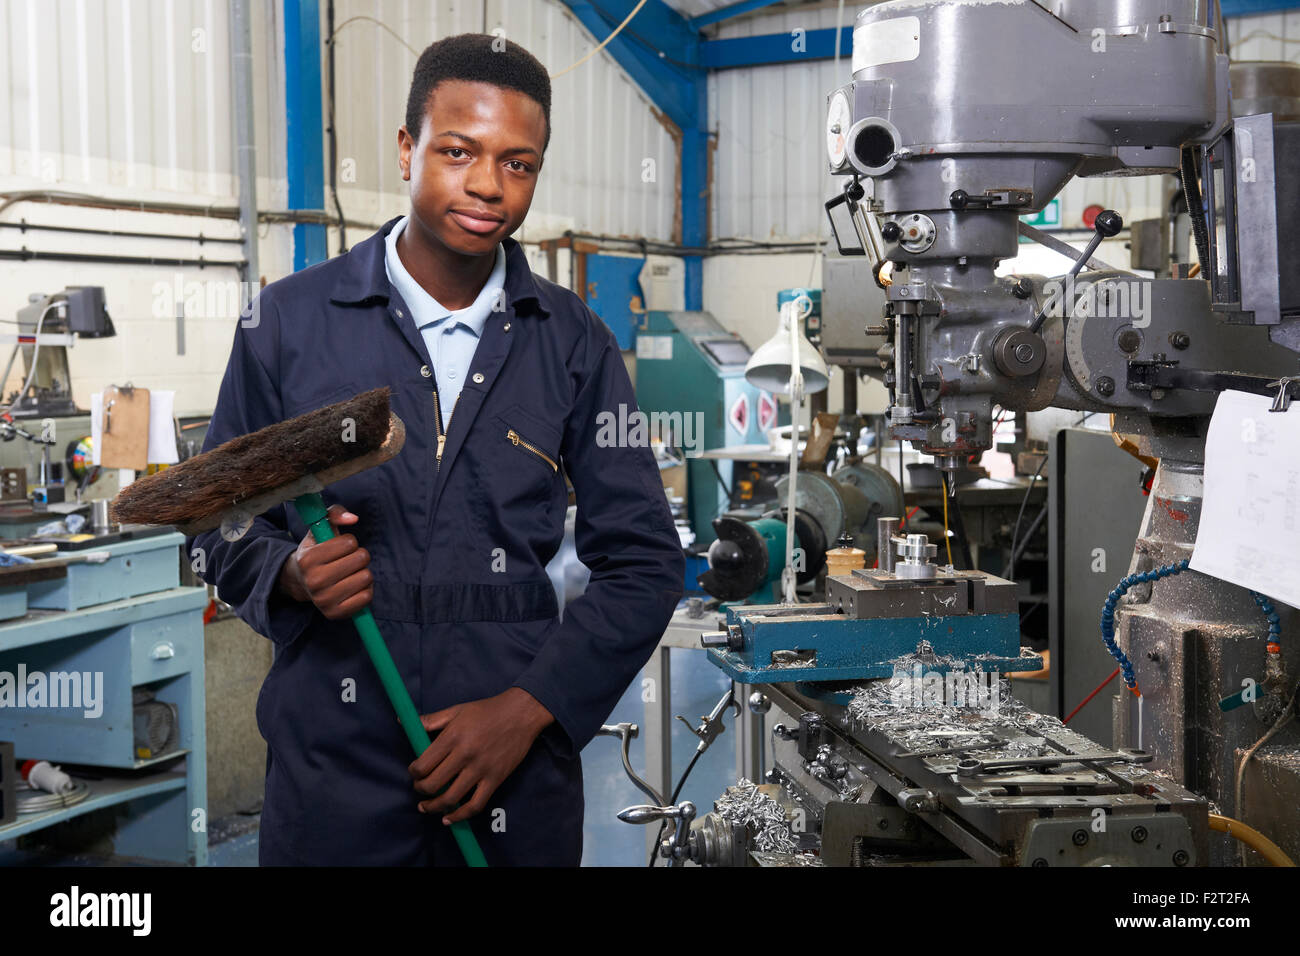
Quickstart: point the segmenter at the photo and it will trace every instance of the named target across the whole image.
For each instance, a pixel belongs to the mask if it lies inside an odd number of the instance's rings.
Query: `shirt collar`
[[[361,304],[376,300],[387,301],[391,290],[386,268],[386,237],[403,217],[395,217],[366,239],[358,243],[338,259],[338,275],[330,295],[330,300],[341,305]],[[543,303],[540,289],[528,263],[523,247],[515,239],[507,237],[500,243],[505,255],[504,291],[507,305],[518,315],[529,310],[544,317],[551,313]],[[530,301],[531,308],[522,308]]]
[[[490,312],[501,307],[498,303],[503,293],[506,268],[505,250],[498,244],[493,270],[473,303],[459,310],[448,309],[432,296],[409,274],[397,251],[397,242],[402,230],[407,225],[408,217],[402,217],[385,238],[385,264],[387,276],[411,310],[418,329],[437,324],[450,317],[454,321],[448,326],[463,325],[479,337]]]

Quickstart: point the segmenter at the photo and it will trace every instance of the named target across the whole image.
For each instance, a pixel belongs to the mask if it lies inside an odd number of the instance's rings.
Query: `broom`
[[[211,450],[128,485],[112,503],[114,521],[172,525],[189,536],[221,527],[223,537],[236,541],[251,525],[253,518],[282,503],[290,501],[318,544],[335,537],[320,491],[326,486],[394,458],[405,442],[404,424],[389,409],[389,389],[385,386],[231,440]],[[419,757],[432,743],[378,628],[369,606],[351,617],[410,744]],[[467,821],[459,821],[450,827],[465,860],[472,868],[488,865]]]

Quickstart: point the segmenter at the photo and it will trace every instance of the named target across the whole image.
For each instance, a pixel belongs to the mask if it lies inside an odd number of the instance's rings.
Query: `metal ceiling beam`
[[[772,5],[782,0],[737,0],[739,1],[691,18],[688,22],[691,27],[696,29],[742,15]]]
[[[683,129],[697,118],[698,105],[690,84],[704,81],[704,72],[698,63],[699,35],[683,17],[661,0],[648,0],[632,21],[604,48],[672,121]],[[608,37],[636,5],[636,0],[561,0],[599,42]]]
[[[681,131],[681,242],[685,247],[701,248],[707,243],[708,201],[707,164],[709,137],[707,117],[707,74],[699,60],[700,37],[698,31],[662,0],[648,0],[635,16],[605,48],[654,103]],[[599,42],[608,37],[636,6],[637,0],[561,0]],[[688,254],[685,260],[685,307],[689,310],[702,309],[702,257]]]
[[[796,62],[806,62],[834,58],[836,28],[824,28],[804,32],[798,31],[727,39],[702,41],[700,45],[700,62],[705,68],[713,70]],[[841,55],[850,54],[852,49],[852,27],[844,27],[839,30]]]
[[[1224,18],[1239,17],[1244,15],[1278,13],[1300,10],[1300,6],[1293,0],[1221,0],[1221,7]]]

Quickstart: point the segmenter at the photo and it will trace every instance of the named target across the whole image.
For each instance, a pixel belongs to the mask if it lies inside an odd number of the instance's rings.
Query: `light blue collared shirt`
[[[464,309],[453,311],[444,307],[410,276],[398,255],[396,243],[409,218],[403,216],[386,237],[386,271],[389,279],[411,311],[411,319],[423,337],[435,376],[444,431],[448,426],[454,406],[467,375],[487,318],[494,308],[501,309],[506,268],[506,258],[503,246],[498,245],[494,268],[475,301]]]

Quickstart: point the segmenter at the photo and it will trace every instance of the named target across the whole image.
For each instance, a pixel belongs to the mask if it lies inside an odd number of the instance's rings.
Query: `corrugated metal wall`
[[[396,157],[396,130],[404,122],[406,96],[418,52],[437,38],[459,33],[504,30],[507,37],[529,49],[553,74],[572,64],[596,45],[581,25],[555,0],[340,0],[336,1],[338,130],[340,163],[351,160],[356,182],[340,185],[340,198],[349,217],[379,219],[405,211],[406,186],[400,179]],[[596,233],[671,239],[674,207],[675,145],[665,128],[654,118],[649,101],[604,51],[574,70],[555,79],[553,86],[552,137],[524,237],[531,240],[569,228]],[[642,175],[644,159],[654,159],[655,180],[645,183]],[[373,21],[377,19],[400,36],[405,45]]]
[[[1228,20],[1230,47],[1230,54],[1234,60],[1283,60],[1300,63],[1300,11],[1281,14],[1259,15]]]
[[[90,191],[110,185],[147,194],[160,191],[221,198],[233,196],[227,4],[221,0],[0,0],[0,176],[29,177],[46,186]],[[279,31],[279,4],[265,0],[254,5],[257,25],[254,30],[260,177],[270,179],[284,176],[282,40]]]
[[[849,77],[851,49],[845,44],[838,74],[832,60],[719,71],[709,78],[710,125],[718,134],[711,205],[711,237],[759,239],[812,239],[824,231],[822,205],[836,188],[826,168],[824,137],[825,96]],[[835,27],[836,11],[834,7],[758,16],[720,23],[715,36],[719,39]],[[845,3],[844,24],[850,25],[858,5]]]
[[[143,195],[161,192],[226,199],[233,196],[228,28],[226,0],[0,0],[0,188],[60,188],[91,192],[112,186]],[[567,67],[594,47],[591,36],[554,0],[342,0],[336,4],[339,158],[349,163],[339,189],[349,219],[374,220],[406,209],[406,187],[397,174],[396,142],[415,56],[374,21],[381,21],[417,51],[441,35],[501,28],[554,71]],[[676,155],[672,138],[653,115],[649,101],[604,52],[554,82],[552,141],[528,226],[538,235],[564,229],[669,239],[673,224]],[[283,208],[286,201],[283,42],[280,0],[254,3],[259,193],[262,208]],[[655,179],[646,183],[642,174],[645,159],[654,159]]]

